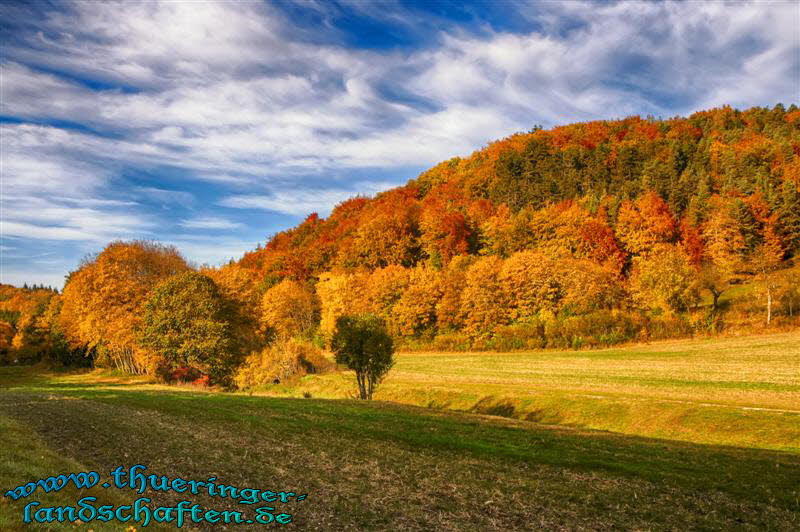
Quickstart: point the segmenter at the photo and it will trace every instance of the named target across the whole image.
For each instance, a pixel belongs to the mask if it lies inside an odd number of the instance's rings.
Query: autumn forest
[[[381,319],[401,349],[433,348],[446,351],[581,348],[756,329],[796,327],[800,320],[800,277],[793,265],[800,252],[800,108],[779,106],[738,110],[727,107],[700,112],[685,118],[659,119],[638,117],[575,124],[514,134],[465,157],[444,161],[400,187],[369,197],[356,197],[340,203],[326,220],[312,213],[300,225],[272,236],[264,245],[221,267],[193,267],[174,248],[149,241],[111,242],[95,256],[88,257],[67,277],[64,289],[0,287],[0,356],[4,363],[48,362],[53,364],[103,367],[164,378],[243,388],[325,370],[330,363],[321,353],[328,346],[337,316],[369,313]],[[725,295],[738,290],[746,295],[734,304]]]

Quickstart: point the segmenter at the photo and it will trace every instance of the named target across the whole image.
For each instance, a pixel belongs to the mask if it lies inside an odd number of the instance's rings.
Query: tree
[[[677,234],[675,220],[669,211],[669,207],[655,191],[648,191],[634,202],[624,201],[620,208],[617,221],[617,235],[627,251],[634,255],[640,255],[653,249],[656,245],[673,241]]]
[[[303,335],[307,336],[311,334],[318,321],[319,311],[319,304],[315,294],[300,282],[286,279],[268,290],[263,296],[261,317],[263,325],[270,331],[280,337],[293,337]]]
[[[146,303],[139,340],[142,346],[157,352],[163,357],[163,363],[169,371],[179,367],[191,367],[209,376],[212,382],[225,384],[238,359],[239,351],[230,317],[231,310],[214,282],[208,277],[195,272],[189,272],[169,278],[158,286]]]
[[[743,269],[745,252],[748,244],[735,217],[735,202],[729,198],[723,198],[715,195],[709,202],[709,217],[703,227],[703,239],[705,243],[705,251],[709,259],[723,272],[730,277]]]
[[[375,198],[368,209],[360,213],[358,226],[353,232],[351,237],[345,239],[340,246],[337,259],[338,264],[347,268],[363,266],[372,269],[393,265],[413,266],[420,254],[418,219],[419,215],[419,205],[411,189],[398,188],[384,193]]]
[[[498,276],[502,291],[506,298],[509,319],[523,321],[532,318],[541,310],[546,310],[554,314],[558,312],[565,290],[561,277],[561,266],[558,261],[536,251],[521,251],[513,255],[503,263]],[[498,300],[497,291],[491,296],[494,301]]]
[[[59,317],[59,323],[72,347],[98,351],[106,358],[105,362],[130,373],[143,373],[150,368],[149,360],[137,351],[135,332],[139,328],[143,306],[155,286],[161,281],[177,273],[189,270],[186,262],[174,247],[166,246],[151,242],[135,241],[131,242],[112,242],[95,258],[85,261],[79,269],[68,276],[63,295],[63,304]]]
[[[392,339],[379,319],[371,315],[361,315],[359,316],[341,316],[336,321],[336,328],[331,342],[337,363],[345,365],[356,373],[356,378],[359,389],[360,399],[372,400],[374,390],[394,364],[394,347]]]
[[[364,297],[368,313],[374,314],[384,320],[389,322],[393,308],[406,290],[409,284],[410,270],[398,265],[392,265],[387,267],[373,270],[366,281]],[[346,313],[353,313],[352,309]]]
[[[441,296],[435,306],[436,318],[436,327],[440,331],[458,329],[462,324],[461,299],[466,277],[466,271],[474,261],[474,257],[460,256],[454,258],[440,274],[438,286],[441,291]]]
[[[794,269],[785,272],[781,284],[779,298],[786,314],[791,317],[794,317],[795,313],[800,307],[800,270]]]
[[[441,278],[441,273],[432,269],[418,266],[410,272],[409,283],[399,299],[392,309],[392,330],[401,335],[410,336],[418,336],[426,332],[432,332],[435,326],[437,317],[437,305],[441,300],[443,293]]]
[[[634,298],[643,308],[658,308],[669,313],[676,313],[687,310],[696,305],[699,300],[696,272],[689,262],[689,258],[681,247],[676,245],[662,244],[646,255],[634,259],[634,266],[630,281]]]
[[[766,302],[766,325],[770,326],[772,318],[772,309],[775,293],[778,288],[778,279],[776,273],[780,266],[783,253],[781,249],[766,242],[757,247],[751,255],[751,264],[755,273]]]
[[[504,290],[500,277],[503,260],[494,256],[486,256],[477,260],[467,269],[464,279],[464,284],[460,299],[461,305],[460,312],[465,332],[473,339],[490,337],[496,327],[508,323],[509,311]]]
[[[326,272],[321,275],[316,286],[316,291],[320,301],[321,309],[320,332],[328,343],[335,331],[337,318],[341,316],[368,312],[367,305],[367,274],[361,273],[342,273]]]

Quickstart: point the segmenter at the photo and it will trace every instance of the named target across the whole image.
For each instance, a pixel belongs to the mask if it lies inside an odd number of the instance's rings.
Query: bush
[[[165,383],[184,383],[193,382],[203,377],[202,373],[195,368],[187,366],[181,366],[175,367],[167,365],[162,365],[157,368],[156,373]]]
[[[685,337],[690,337],[693,333],[693,327],[689,320],[682,316],[656,316],[646,320],[644,325],[647,338],[654,340]]]
[[[469,338],[465,333],[459,332],[449,332],[439,334],[433,339],[432,346],[434,349],[442,351],[465,351],[469,350],[471,346],[471,342]]]
[[[538,320],[534,320],[528,322],[515,324],[499,327],[494,336],[488,343],[488,347],[495,350],[502,351],[525,349],[535,349],[545,347],[546,343],[544,322]]]
[[[589,314],[570,317],[563,320],[560,330],[562,342],[574,348],[586,346],[609,346],[624,342],[635,338],[639,330],[638,324],[635,318],[629,314],[606,311],[598,311]]]
[[[334,366],[332,362],[325,358],[319,348],[308,342],[302,342],[292,339],[282,339],[259,352],[251,354],[239,368],[235,374],[234,381],[239,388],[251,388],[263,385],[280,383],[295,379],[307,374],[323,373],[332,370]]]

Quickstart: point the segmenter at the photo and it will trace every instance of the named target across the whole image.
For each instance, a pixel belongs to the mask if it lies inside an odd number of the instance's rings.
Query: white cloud
[[[156,225],[155,221],[135,213],[121,211],[117,209],[100,209],[92,207],[79,207],[63,204],[56,199],[27,196],[12,196],[4,195],[2,201],[4,208],[4,217],[2,221],[3,235],[33,239],[90,241],[104,243],[117,238],[141,237],[150,234]]]
[[[299,188],[292,190],[282,190],[263,195],[250,194],[244,195],[234,195],[223,198],[219,203],[221,206],[239,209],[258,209],[299,216],[316,212],[326,217],[335,205],[349,198],[359,194],[371,194],[391,188],[392,184],[384,182],[362,182],[352,189],[331,188],[323,189]]]
[[[161,203],[174,203],[184,205],[188,205],[194,203],[195,199],[194,195],[186,191],[164,189],[156,187],[135,187],[130,191],[134,196],[146,198]]]
[[[259,241],[231,237],[219,238],[182,235],[182,236],[167,237],[163,239],[164,243],[174,245],[192,262],[196,265],[205,265],[218,266],[232,259],[239,259],[246,251],[255,249]]]
[[[181,226],[188,229],[234,229],[243,227],[242,223],[233,222],[227,219],[219,217],[196,217],[190,219],[182,220],[180,223]]]
[[[394,171],[427,165],[474,150],[492,140],[532,126],[648,113],[670,116],[728,103],[742,107],[796,102],[800,87],[800,12],[794,2],[725,2],[508,3],[508,16],[531,20],[533,30],[525,34],[449,25],[417,48],[371,51],[332,44],[342,33],[331,25],[333,6],[317,4],[323,22],[312,30],[298,26],[274,8],[259,2],[74,2],[33,22],[40,30],[19,32],[4,40],[0,113],[34,123],[1,125],[4,232],[24,238],[96,241],[149,234],[163,225],[142,203],[178,206],[208,202],[231,208],[256,208],[295,216],[317,211],[324,215],[338,202],[357,193],[373,193],[390,185],[361,182],[309,186],[308,176],[338,176],[356,170]],[[351,7],[412,31],[420,17],[389,4],[377,6],[354,2]],[[243,231],[247,229],[221,216],[182,220],[185,229]],[[185,192],[183,180],[197,181],[206,194]],[[132,168],[152,177],[130,181],[125,172]],[[170,184],[158,179],[163,168],[171,169]],[[192,247],[209,257],[209,248]]]
[[[249,3],[172,3],[76,4],[71,12],[51,15],[45,25],[58,40],[10,47],[4,70],[4,112],[19,117],[69,120],[124,133],[124,139],[87,139],[74,133],[69,135],[74,148],[130,164],[166,164],[188,169],[199,179],[260,181],[278,172],[303,172],[371,166],[424,165],[471,151],[489,140],[538,123],[551,124],[640,113],[673,114],[725,103],[741,105],[772,104],[797,97],[798,13],[790,3],[732,5],[684,3],[540,4],[520,8],[517,16],[531,16],[539,22],[570,18],[579,29],[564,33],[441,33],[438,46],[406,53],[365,51],[309,44],[292,39],[294,29],[272,9]],[[57,59],[61,69],[143,88],[138,92],[96,89],[22,66],[19,61],[49,67]],[[378,89],[389,85],[429,103],[422,107],[390,101]]]

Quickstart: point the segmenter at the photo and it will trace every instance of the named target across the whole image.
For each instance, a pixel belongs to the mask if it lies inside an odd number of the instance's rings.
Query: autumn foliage
[[[432,346],[444,349],[598,345],[633,339],[719,330],[725,295],[742,282],[760,283],[756,294],[766,316],[794,316],[796,292],[787,273],[800,252],[800,122],[796,106],[738,110],[726,107],[666,120],[635,117],[532,130],[493,143],[467,157],[444,161],[402,186],[369,198],[356,197],[337,205],[326,220],[312,213],[298,226],[279,233],[234,263],[193,272],[175,249],[145,242],[116,242],[83,263],[68,278],[62,295],[50,291],[0,292],[0,349],[81,353],[99,364],[134,372],[151,372],[168,362],[192,366],[219,379],[247,366],[252,370],[242,382],[261,382],[253,367],[281,373],[268,359],[279,354],[293,367],[312,356],[310,346],[329,347],[339,321],[346,316],[369,314],[381,321],[400,347]],[[207,350],[176,347],[178,325],[158,330],[153,319],[167,320],[177,301],[197,309],[181,319],[207,322]],[[178,279],[209,289],[177,290]],[[221,368],[208,366],[209,356],[218,361]]]

